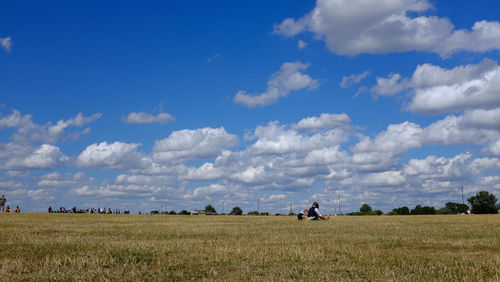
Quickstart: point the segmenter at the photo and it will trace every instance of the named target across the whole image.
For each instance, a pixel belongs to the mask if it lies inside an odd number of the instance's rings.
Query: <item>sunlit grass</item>
[[[9,280],[245,280],[387,280],[500,281],[500,215],[470,216],[406,216],[332,217],[330,221],[300,222],[293,217],[124,215],[35,214],[0,214],[1,235],[0,244],[0,276]]]

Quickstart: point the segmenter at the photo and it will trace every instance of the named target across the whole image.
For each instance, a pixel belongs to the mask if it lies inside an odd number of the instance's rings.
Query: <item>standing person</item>
[[[5,207],[6,199],[4,194],[2,194],[2,196],[0,198],[0,208],[1,212],[5,212]]]
[[[316,202],[314,202],[308,212],[308,216],[307,220],[316,220],[320,219],[327,220],[330,218],[327,216],[323,216],[320,211],[319,208],[319,204]]]

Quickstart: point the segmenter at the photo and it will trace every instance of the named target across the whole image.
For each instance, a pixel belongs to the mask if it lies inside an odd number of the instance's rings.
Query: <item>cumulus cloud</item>
[[[181,162],[190,159],[203,159],[216,157],[222,150],[233,147],[238,145],[239,141],[238,137],[235,135],[227,133],[225,129],[222,127],[220,128],[205,128],[194,130],[182,130],[171,133],[169,137],[159,141],[156,141],[152,151],[153,159],[159,162]]]
[[[500,137],[499,139],[494,142],[493,142],[486,148],[485,148],[483,152],[487,154],[496,156],[500,156]]]
[[[21,115],[21,114],[18,110],[14,110],[10,115],[0,117],[0,129],[7,128],[12,128],[24,126],[30,126],[32,123],[31,118],[33,117],[30,115]]]
[[[339,84],[341,88],[346,88],[359,83],[370,74],[370,71],[363,71],[362,73],[358,74],[352,74],[348,76],[344,76],[342,79],[341,83]]]
[[[186,175],[179,177],[183,180],[187,180],[202,181],[217,179],[221,178],[225,175],[224,172],[224,168],[222,168],[214,166],[214,164],[210,163],[204,163],[204,164],[197,168],[191,168],[188,170]]]
[[[500,106],[500,97],[499,93],[500,83],[500,68],[495,61],[488,59],[484,59],[481,63],[462,66],[458,66],[452,69],[444,69],[440,67],[429,64],[419,65],[416,69],[411,78],[403,78],[398,74],[392,74],[387,78],[383,78],[377,77],[377,85],[372,88],[371,92],[378,96],[392,96],[402,91],[409,89],[412,91],[412,96],[406,107],[408,111],[432,114],[482,108],[490,109]]]
[[[304,152],[313,149],[336,145],[347,140],[349,135],[344,130],[340,129],[333,129],[316,133],[312,135],[302,134],[296,130],[290,129],[283,125],[280,126],[277,122],[271,122],[264,126],[259,126],[255,129],[253,138],[257,138],[257,141],[248,148],[256,154],[282,154],[294,152]]]
[[[133,112],[128,115],[127,116],[122,118],[122,121],[128,123],[134,124],[155,123],[161,123],[163,124],[175,121],[175,117],[167,113],[163,112],[159,113],[155,116],[151,114],[143,112]]]
[[[43,144],[38,147],[33,147],[11,143],[6,144],[0,144],[0,169],[10,169],[14,170],[33,169],[47,169],[54,168],[70,160],[69,158],[62,153],[58,147],[48,144]]]
[[[296,124],[292,125],[292,128],[298,130],[317,130],[327,128],[331,128],[347,126],[350,124],[351,120],[349,116],[345,113],[339,114],[333,114],[323,113],[318,117],[311,117],[305,118],[300,121]]]
[[[332,53],[343,55],[357,55],[362,53],[381,54],[392,52],[423,51],[435,52],[446,58],[458,50],[477,51],[484,51],[500,48],[500,24],[496,22],[479,21],[475,23],[471,30],[454,30],[453,24],[447,19],[434,16],[411,16],[433,9],[431,3],[426,0],[401,0],[379,1],[351,0],[317,0],[315,8],[308,14],[297,20],[288,18],[279,24],[274,24],[274,33],[288,37],[293,37],[298,34],[307,31],[311,32],[324,41]]]
[[[408,163],[402,170],[403,173],[409,177],[417,177],[421,180],[430,179],[442,181],[466,179],[472,175],[479,173],[479,171],[475,169],[473,156],[469,153],[464,153],[450,158],[429,156],[424,159],[411,159]]]
[[[399,171],[384,171],[386,172],[382,172],[369,174],[360,181],[363,184],[369,186],[394,186],[403,185],[406,181],[405,176]]]
[[[496,108],[491,110],[479,109],[465,111],[463,116],[462,123],[465,127],[472,128],[478,128],[493,129],[500,130],[500,108]]]
[[[465,30],[456,30],[440,44],[434,50],[445,58],[458,51],[463,50],[478,52],[482,52],[499,49],[500,43],[500,22],[490,22],[482,20],[474,23],[471,31]]]
[[[370,200],[370,204],[381,208],[404,204],[444,204],[458,185],[484,187],[493,180],[485,178],[489,172],[500,169],[500,160],[495,157],[476,158],[471,152],[451,157],[431,156],[421,159],[410,159],[406,164],[401,157],[407,151],[427,145],[476,144],[483,146],[483,152],[498,157],[500,135],[496,126],[488,120],[497,118],[496,110],[470,110],[459,116],[451,115],[426,127],[410,122],[389,125],[385,130],[371,137],[361,135],[359,127],[351,126],[351,119],[345,114],[324,114],[308,117],[291,124],[270,123],[256,127],[243,147],[232,151],[238,144],[238,137],[227,132],[222,128],[209,128],[175,131],[167,138],[156,142],[150,154],[139,153],[137,143],[105,142],[89,145],[77,158],[75,164],[79,167],[122,170],[118,176],[98,183],[90,176],[82,173],[75,174],[52,171],[39,177],[34,175],[27,179],[12,178],[0,179],[0,184],[15,185],[20,194],[33,200],[41,189],[51,198],[56,193],[66,196],[79,196],[88,206],[101,205],[115,207],[118,200],[120,207],[129,206],[142,210],[167,202],[171,209],[201,208],[208,203],[221,205],[222,201],[240,206],[245,210],[252,209],[256,198],[261,199],[261,209],[274,211],[281,203],[289,208],[290,201],[296,206],[298,195],[307,204],[316,197],[324,196],[323,207],[336,204],[328,197],[342,193],[344,209],[358,209],[361,201]],[[36,147],[22,146],[12,143],[0,146],[0,169],[15,171],[55,167],[69,160],[52,145]],[[16,126],[15,118],[2,120],[4,127],[8,124]],[[359,142],[349,142],[355,136],[359,136]],[[432,195],[431,202],[423,202],[428,195]],[[34,185],[42,189],[27,188]],[[132,203],[131,198],[138,202]]]
[[[136,168],[141,166],[141,163],[146,161],[142,154],[136,151],[141,144],[135,143],[129,143],[115,142],[108,144],[106,141],[99,144],[95,143],[89,146],[82,152],[80,154],[77,159],[77,166],[83,167],[109,169],[118,169],[116,170]]]
[[[11,37],[8,37],[4,38],[0,38],[0,46],[6,50],[8,52],[12,51],[11,50],[11,47],[13,43]]]
[[[38,182],[38,186],[54,188],[73,187],[79,185],[83,185],[88,184],[94,181],[94,178],[85,174],[80,172],[73,174],[61,174],[57,172],[53,172],[41,176]]]
[[[319,84],[319,82],[308,75],[301,72],[305,71],[310,65],[299,62],[287,62],[282,65],[279,71],[273,74],[268,82],[268,86],[265,93],[254,95],[247,94],[247,92],[243,90],[237,93],[233,100],[236,103],[247,107],[266,106],[273,104],[280,98],[288,96],[291,91],[306,89],[311,90],[317,88]]]
[[[75,117],[65,120],[60,120],[55,124],[49,122],[44,125],[35,124],[32,120],[32,115],[22,115],[18,110],[14,110],[10,115],[4,116],[0,116],[0,129],[7,128],[17,128],[17,132],[13,135],[13,139],[21,143],[34,141],[39,142],[53,144],[69,138],[73,139],[77,139],[80,135],[88,133],[90,131],[89,127],[83,130],[74,130],[71,132],[67,133],[68,128],[75,127],[79,127],[92,122],[100,118],[103,114],[97,113],[87,117],[80,113],[78,113]]]
[[[386,78],[380,77],[376,77],[377,83],[373,88],[372,86],[371,92],[378,96],[392,96],[402,91],[407,89],[409,83],[407,79],[400,81],[401,75],[397,73],[392,73]]]
[[[379,134],[373,139],[366,137],[364,138],[352,148],[352,151],[357,152],[369,152],[373,151],[380,152],[384,152],[394,154],[398,154],[406,151],[411,148],[421,147],[422,141],[423,130],[418,124],[412,123],[408,121],[400,124],[392,124],[383,132]]]
[[[484,129],[480,127],[470,126],[470,124],[464,124],[464,116],[460,116],[450,115],[443,119],[435,122],[426,127],[424,131],[425,135],[425,139],[428,144],[448,145],[457,144],[481,144],[486,143],[499,136],[499,132],[494,130]]]

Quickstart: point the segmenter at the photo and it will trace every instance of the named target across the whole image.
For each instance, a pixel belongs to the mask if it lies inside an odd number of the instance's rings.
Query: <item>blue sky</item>
[[[12,206],[19,205],[25,211],[42,212],[50,206],[107,207],[147,212],[154,209],[193,210],[212,204],[219,212],[239,205],[245,212],[257,209],[258,200],[261,211],[288,212],[291,203],[298,210],[317,200],[325,212],[333,214],[340,194],[342,212],[358,210],[363,202],[386,212],[399,206],[431,205],[439,208],[449,201],[461,201],[460,186],[468,196],[484,189],[498,195],[500,191],[500,53],[500,27],[497,4],[490,1],[438,1],[412,0],[365,1],[357,0],[320,0],[316,1],[142,1],[11,1],[0,4],[0,166],[0,189]]]

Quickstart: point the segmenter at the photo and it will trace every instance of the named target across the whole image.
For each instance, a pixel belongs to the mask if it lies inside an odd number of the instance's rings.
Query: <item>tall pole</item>
[[[258,209],[257,209],[259,216],[260,214],[260,200],[258,197]]]
[[[464,206],[464,197],[463,190],[463,186],[461,187],[462,193],[462,203]]]
[[[340,193],[338,196],[338,210],[339,214],[341,214],[340,207]]]

